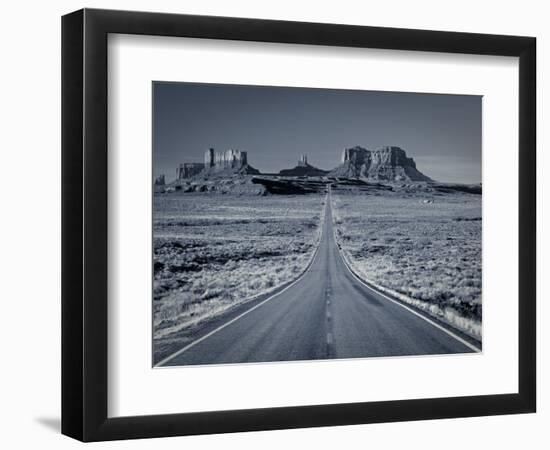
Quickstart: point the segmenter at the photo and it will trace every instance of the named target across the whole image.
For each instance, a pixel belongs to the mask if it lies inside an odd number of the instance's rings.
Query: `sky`
[[[476,96],[347,90],[188,83],[153,82],[153,149],[154,177],[164,173],[168,182],[175,178],[176,168],[182,162],[203,162],[205,151],[210,148],[220,151],[232,148],[248,152],[248,163],[262,172],[271,173],[296,166],[300,154],[307,154],[309,164],[322,169],[334,169],[340,162],[343,149],[357,145],[373,150],[385,146],[398,146],[405,150],[409,157],[413,157],[420,171],[435,180],[446,182],[473,183],[481,182],[481,158],[482,96]]]

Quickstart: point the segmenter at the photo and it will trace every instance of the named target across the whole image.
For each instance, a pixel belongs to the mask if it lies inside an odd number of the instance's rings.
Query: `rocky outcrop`
[[[301,155],[299,160],[298,165],[291,169],[284,169],[279,172],[279,176],[305,176],[309,177],[322,176],[327,175],[329,171],[322,170],[315,167],[311,165],[307,162],[307,155]]]
[[[364,178],[373,180],[396,181],[431,181],[431,179],[417,170],[416,164],[412,158],[407,157],[405,151],[399,147],[392,146],[388,146],[372,151],[359,146],[345,149],[342,154],[342,164],[328,174],[330,176],[352,178]]]
[[[153,187],[154,189],[154,193],[164,193],[165,191],[165,187],[166,183],[165,182],[165,178],[164,174],[162,174],[155,178]]]
[[[307,179],[303,178],[297,179],[277,179],[261,177],[253,177],[251,181],[254,184],[263,186],[265,189],[265,194],[284,195],[301,195],[305,194],[326,192],[326,181],[318,179]]]
[[[205,166],[204,163],[181,163],[176,170],[176,179],[180,180],[190,178],[198,174],[203,171]]]
[[[329,176],[352,178],[366,177],[366,168],[370,166],[371,156],[371,152],[363,147],[357,146],[350,148],[346,148],[342,153],[341,165],[336,168],[329,173]]]
[[[247,159],[247,152],[232,149],[221,152],[216,152],[212,147],[205,152],[204,167],[202,174],[205,175],[228,176],[234,174],[249,174],[253,175],[260,174],[258,170],[249,165]]]

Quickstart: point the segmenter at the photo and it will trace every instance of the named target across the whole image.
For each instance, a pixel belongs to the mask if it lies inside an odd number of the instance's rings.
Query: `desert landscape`
[[[398,147],[385,147],[374,152],[356,145],[342,150],[341,165],[332,170],[322,170],[308,163],[306,154],[301,156],[296,166],[276,174],[263,174],[249,164],[247,153],[234,150],[218,153],[211,149],[205,153],[205,164],[178,165],[175,180],[167,184],[164,176],[155,179],[154,212],[153,351],[155,364],[168,362],[174,353],[186,348],[223,323],[230,322],[251,304],[251,309],[271,296],[288,296],[296,282],[312,276],[311,272],[327,270],[325,295],[335,289],[329,279],[340,270],[348,270],[374,290],[408,306],[435,320],[480,348],[482,335],[481,276],[481,185],[438,183],[417,170],[414,160]],[[337,268],[331,269],[330,249],[334,245],[338,261]],[[411,350],[385,350],[381,354],[408,354]],[[249,353],[241,357],[246,361],[255,360]],[[320,256],[326,246],[327,257]],[[267,355],[267,360],[280,358]],[[345,356],[349,349],[339,352]]]
[[[155,196],[153,310],[155,351],[158,358],[166,354],[167,350],[188,341],[200,327],[240,305],[268,293],[298,277],[308,265],[318,242],[325,195],[256,196],[235,194],[219,195],[211,192],[200,193],[177,193]]]
[[[415,186],[393,186],[392,191],[379,195],[362,195],[347,189],[333,189],[334,220],[337,232],[337,240],[345,257],[360,276],[378,288],[480,339],[482,315],[481,298],[482,276],[481,265],[481,196],[462,192],[444,193],[425,189],[415,192]]]

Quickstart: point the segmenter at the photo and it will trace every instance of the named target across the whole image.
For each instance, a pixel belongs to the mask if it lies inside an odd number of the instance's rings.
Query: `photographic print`
[[[194,83],[153,82],[153,220],[152,303],[153,367],[480,353],[482,348],[482,96]]]

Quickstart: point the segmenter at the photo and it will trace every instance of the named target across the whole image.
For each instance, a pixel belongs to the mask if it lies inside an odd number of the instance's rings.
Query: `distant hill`
[[[345,149],[342,154],[342,163],[336,168],[329,173],[329,176],[351,178],[364,178],[373,180],[392,181],[432,181],[430,178],[423,174],[416,168],[416,164],[412,158],[408,157],[403,149],[393,146],[388,146],[372,151],[359,146]]]
[[[248,164],[247,156],[247,152],[232,149],[221,152],[217,152],[211,148],[205,152],[205,159],[204,168],[200,175],[207,176],[213,176],[220,177],[229,176],[237,174],[242,175],[257,175],[261,172]]]
[[[279,175],[284,176],[308,176],[312,177],[317,176],[321,176],[325,175],[329,173],[329,171],[323,170],[315,167],[311,165],[307,162],[307,155],[301,155],[298,165],[291,169],[284,169],[279,172]]]
[[[228,178],[233,176],[242,175],[259,175],[260,171],[251,166],[247,164],[236,167],[231,167],[219,168],[215,170],[203,170],[199,175],[199,177],[208,178]]]

